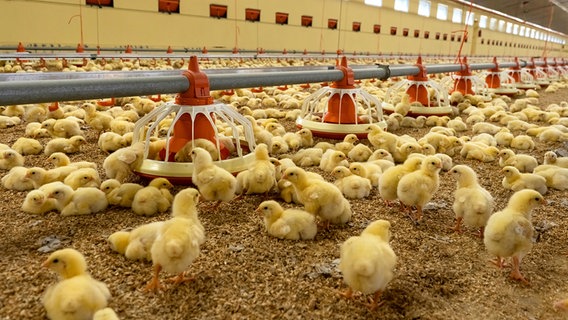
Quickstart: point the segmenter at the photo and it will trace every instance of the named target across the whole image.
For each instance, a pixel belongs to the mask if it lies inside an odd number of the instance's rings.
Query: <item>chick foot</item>
[[[530,285],[529,281],[521,274],[519,269],[520,267],[520,259],[515,256],[511,259],[513,260],[512,266],[512,270],[510,276],[512,279],[520,281],[527,285]]]
[[[382,293],[381,291],[377,291],[374,295],[373,299],[369,297],[369,302],[366,306],[368,307],[370,311],[374,311],[377,308],[381,306],[384,302],[385,301],[380,301]]]
[[[183,272],[178,275],[174,277],[167,279],[166,281],[170,282],[176,285],[187,282],[190,282],[196,279],[192,276],[186,276],[186,272]]]
[[[143,290],[145,292],[156,292],[164,288],[160,283],[159,278],[159,274],[161,270],[161,266],[159,265],[155,265],[154,268],[154,272],[153,277]]]
[[[462,217],[458,218],[457,217],[455,225],[452,227],[447,227],[457,233],[463,233],[463,231],[461,228]]]
[[[339,294],[344,297],[348,299],[354,298],[353,297],[353,290],[350,288],[346,289],[348,290],[342,291],[338,291],[338,295]]]
[[[497,257],[496,259],[488,260],[492,263],[498,267],[499,269],[503,269],[507,264],[502,257]]]

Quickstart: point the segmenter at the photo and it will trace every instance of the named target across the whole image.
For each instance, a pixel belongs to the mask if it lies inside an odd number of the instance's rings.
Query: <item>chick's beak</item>
[[[50,266],[51,265],[49,260],[45,260],[42,264],[42,267],[45,268],[49,268]]]

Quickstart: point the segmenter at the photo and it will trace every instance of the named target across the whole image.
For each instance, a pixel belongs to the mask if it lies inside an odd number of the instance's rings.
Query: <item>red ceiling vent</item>
[[[376,34],[380,34],[381,30],[381,25],[377,24],[376,23],[373,27],[373,32]]]
[[[275,23],[283,25],[288,24],[288,13],[276,12],[275,17]]]
[[[352,26],[352,30],[355,32],[360,32],[361,30],[361,22],[353,22]]]
[[[406,37],[407,37],[409,33],[409,29],[407,28],[403,28],[403,36]]]
[[[227,17],[227,6],[224,5],[210,4],[210,17],[219,18],[219,19],[224,18],[226,19]]]
[[[392,35],[396,35],[397,33],[397,27],[391,26],[390,30],[390,34]]]
[[[328,19],[328,29],[333,29],[333,30],[337,29],[338,21],[337,19]]]
[[[179,13],[179,0],[159,0],[159,12],[163,12],[171,14],[172,13]]]
[[[416,29],[414,31],[414,37],[417,38],[420,36],[420,30]]]
[[[260,20],[260,10],[258,9],[254,9],[249,8],[245,9],[245,19],[248,21],[255,22],[259,22]]]
[[[424,37],[425,39],[429,39],[429,31],[424,31]]]

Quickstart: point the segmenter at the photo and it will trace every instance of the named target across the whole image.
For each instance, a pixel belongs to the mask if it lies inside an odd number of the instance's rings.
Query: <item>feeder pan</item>
[[[517,70],[516,69],[512,69],[507,71],[508,75],[512,78],[514,82],[512,84],[518,89],[526,90],[531,89],[536,89],[537,85],[533,76],[525,69],[521,69]]]
[[[549,86],[551,82],[548,77],[546,72],[545,72],[543,68],[539,67],[535,67],[533,73],[533,75],[535,79],[535,83],[543,89]]]
[[[450,92],[459,91],[465,96],[467,94],[480,96],[483,100],[483,101],[487,102],[492,100],[491,93],[486,82],[477,75],[473,75],[465,76],[457,74],[452,74],[451,76],[445,77],[440,81],[441,86],[445,88],[451,88]],[[461,87],[464,83],[467,84],[465,88]]]
[[[381,102],[374,96],[362,89],[354,86],[353,70],[347,66],[347,59],[343,57],[340,64],[335,67],[344,73],[344,77],[342,80],[335,82],[330,86],[326,86],[321,88],[305,98],[302,107],[300,116],[296,120],[297,127],[310,129],[315,136],[336,139],[342,139],[348,134],[355,134],[359,138],[366,138],[368,133],[367,128],[370,124],[378,124],[381,128],[386,129],[387,125],[382,116]]]
[[[185,106],[176,104],[171,101],[149,113],[137,122],[134,129],[133,143],[140,142],[145,143],[144,156],[141,166],[134,171],[141,176],[151,179],[158,177],[163,177],[176,184],[190,184],[193,171],[193,162],[175,162],[174,157],[176,152],[189,141],[195,141],[190,137],[210,139],[212,133],[217,149],[217,156],[218,160],[213,162],[218,166],[234,174],[247,169],[254,157],[250,150],[254,150],[255,142],[252,127],[249,121],[240,114],[232,109],[227,105],[220,103],[202,106]],[[148,159],[149,147],[152,137],[160,138],[158,133],[159,124],[162,120],[170,118],[175,113],[172,123],[167,131],[165,138],[166,144],[159,154],[160,160]],[[236,149],[236,154],[232,154],[219,138],[220,134],[217,127],[216,122],[225,123],[232,131],[232,141]],[[199,128],[203,124],[213,129],[213,132],[205,132]],[[183,126],[182,134],[176,133],[175,126]],[[176,138],[182,143],[172,143]],[[238,126],[242,126],[243,130],[239,131]]]
[[[499,86],[495,88],[491,88],[488,83],[489,88],[488,89],[489,93],[498,95],[515,96],[519,94],[519,89],[515,85],[515,80],[509,74],[508,70],[502,70],[504,71],[494,72],[492,71],[486,74],[486,84],[488,79],[492,77],[496,77],[498,82],[499,82]]]

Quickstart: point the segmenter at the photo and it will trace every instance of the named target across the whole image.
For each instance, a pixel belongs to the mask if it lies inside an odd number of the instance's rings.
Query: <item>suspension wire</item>
[[[466,17],[464,21],[464,29],[462,30],[452,31],[452,33],[461,32],[463,34],[459,48],[456,58],[453,63],[457,63],[460,62],[461,64],[461,55],[465,41],[468,36],[468,25],[467,21],[470,16],[471,16],[473,8],[473,3],[474,2],[470,1],[470,5]]]
[[[554,9],[554,5],[551,4],[550,9],[550,13],[548,23],[548,29],[550,30],[551,25],[553,18]],[[549,41],[547,40],[549,39],[548,34],[545,38],[545,42],[543,50],[542,57],[546,57],[547,56],[548,46]]]

